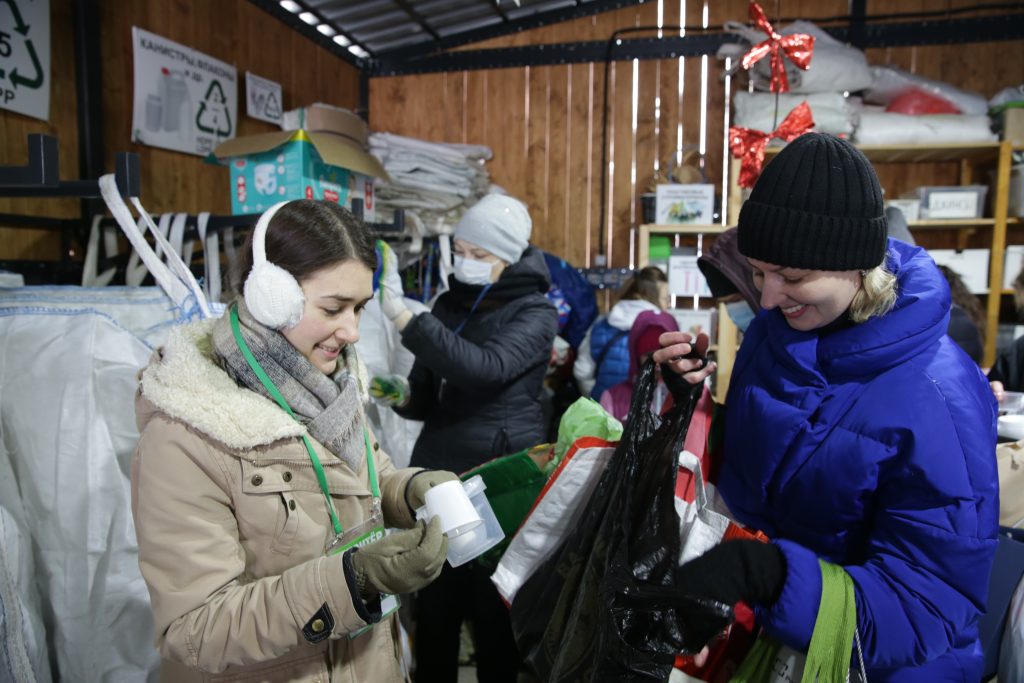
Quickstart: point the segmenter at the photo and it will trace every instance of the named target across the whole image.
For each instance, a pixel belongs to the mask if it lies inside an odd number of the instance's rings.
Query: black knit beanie
[[[766,166],[741,210],[738,223],[739,250],[745,256],[779,266],[805,269],[838,271],[871,269],[881,264],[885,257],[887,241],[887,225],[879,182],[873,168],[861,152],[844,140],[828,134],[807,133],[790,142]]]

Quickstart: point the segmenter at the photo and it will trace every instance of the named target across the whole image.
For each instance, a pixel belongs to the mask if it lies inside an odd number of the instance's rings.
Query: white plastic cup
[[[432,487],[425,494],[425,506],[417,512],[417,518],[432,519],[439,516],[441,522],[442,530],[451,540],[482,524],[482,520],[460,481],[451,480]],[[426,511],[422,517],[420,511]]]
[[[504,534],[485,493],[486,485],[480,475],[475,475],[463,483],[463,487],[483,523],[456,537],[449,537],[447,560],[452,567],[457,567],[481,555],[492,548],[504,539]]]
[[[479,556],[502,541],[505,535],[485,494],[486,485],[478,474],[463,482],[449,481],[432,488],[425,494],[425,505],[416,510],[417,520],[429,520],[436,516],[441,518],[442,530],[449,538],[447,560],[452,567],[457,567]]]

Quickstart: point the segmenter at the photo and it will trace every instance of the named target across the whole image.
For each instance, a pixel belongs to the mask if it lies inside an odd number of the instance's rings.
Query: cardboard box
[[[659,184],[656,188],[656,224],[711,224],[713,220],[714,204],[714,184]]]
[[[316,132],[327,132],[345,136],[356,142],[360,148],[365,149],[368,143],[368,127],[365,121],[350,110],[321,103],[316,103],[311,105],[288,111],[282,115],[281,126],[284,131],[304,130]]]
[[[1006,109],[1000,114],[1001,139],[1011,141],[1015,147],[1024,147],[1024,108],[1015,107]]]
[[[388,178],[379,161],[344,136],[299,130],[240,137],[223,142],[214,151],[214,155],[230,167],[232,195],[232,211],[236,214],[257,213],[280,201],[305,198],[331,200],[351,208],[351,198],[355,196],[364,199],[364,220],[375,221],[374,178]]]

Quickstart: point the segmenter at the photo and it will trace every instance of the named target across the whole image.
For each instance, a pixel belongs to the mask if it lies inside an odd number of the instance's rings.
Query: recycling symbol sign
[[[225,139],[232,136],[232,125],[231,118],[223,88],[218,80],[212,78],[204,98],[200,103],[199,109],[196,118],[196,125],[199,130]]]
[[[282,100],[282,89],[280,83],[264,78],[247,71],[246,76],[246,90],[247,116],[274,124],[281,124],[283,111]]]
[[[50,17],[49,0],[0,0],[0,108],[9,110],[44,120],[49,120],[49,107],[51,74],[50,31]]]
[[[133,27],[134,88],[132,130],[132,140],[139,143],[204,156],[208,155],[221,141],[235,136],[237,123],[237,73],[235,67],[194,49],[137,27]]]

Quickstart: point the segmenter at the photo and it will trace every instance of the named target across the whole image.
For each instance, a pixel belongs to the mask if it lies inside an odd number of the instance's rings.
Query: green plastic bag
[[[842,567],[819,560],[822,576],[822,590],[817,617],[799,683],[844,683],[849,680],[851,655],[856,633],[856,604],[852,579]],[[778,641],[761,634],[729,683],[775,683],[782,680],[795,680],[793,672],[780,665],[779,659],[783,648]],[[867,680],[861,657],[860,680]]]
[[[530,511],[547,478],[530,456],[530,449],[500,457],[485,463],[462,474],[461,479],[466,480],[479,473],[486,487],[485,494],[505,535],[500,543],[477,558],[477,562],[490,569],[495,568],[511,539]]]
[[[595,437],[610,441],[619,441],[623,432],[623,425],[601,407],[599,403],[588,397],[581,397],[568,408],[560,420],[557,439],[552,460],[545,466],[545,476],[550,476],[576,440],[585,436]]]
[[[513,536],[525,519],[549,477],[574,442],[582,436],[594,436],[610,441],[618,441],[622,434],[622,424],[608,413],[596,402],[589,398],[580,398],[570,406],[561,419],[553,458],[541,469],[530,454],[535,449],[529,449],[494,459],[461,474],[461,479],[466,480],[479,473],[486,486],[485,494],[505,535],[503,541],[475,560],[490,569],[495,568]]]

